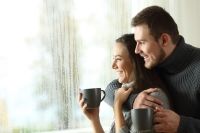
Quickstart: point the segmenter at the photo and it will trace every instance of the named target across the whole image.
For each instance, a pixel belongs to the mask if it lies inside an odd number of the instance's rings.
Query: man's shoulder
[[[197,65],[198,69],[200,69],[199,65],[200,67],[200,48],[190,45],[189,44],[190,48],[188,51],[190,52],[189,57],[190,61],[190,65],[194,66],[195,68]]]
[[[192,49],[193,52],[192,53],[196,56],[200,56],[200,48],[192,45],[187,45],[191,48],[189,49]]]

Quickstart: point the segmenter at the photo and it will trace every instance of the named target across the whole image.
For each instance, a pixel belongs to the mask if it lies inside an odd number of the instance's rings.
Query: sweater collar
[[[184,39],[181,35],[179,39],[179,40],[175,49],[169,57],[165,59],[165,61],[158,65],[158,69],[162,70],[160,71],[165,71],[165,72],[173,74],[173,73],[177,73],[181,71],[185,68],[186,68],[191,59],[190,57],[191,55],[191,51],[192,49],[190,48],[191,46],[185,43]]]
[[[127,88],[125,89],[132,88],[134,86],[135,82],[136,81],[132,81],[128,83],[123,83],[122,86],[122,88]]]

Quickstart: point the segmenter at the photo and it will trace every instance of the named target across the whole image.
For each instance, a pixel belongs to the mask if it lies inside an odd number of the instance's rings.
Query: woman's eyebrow
[[[113,58],[119,57],[123,57],[120,55],[114,55]]]

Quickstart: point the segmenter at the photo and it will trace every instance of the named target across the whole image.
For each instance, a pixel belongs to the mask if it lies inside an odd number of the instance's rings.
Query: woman
[[[165,87],[154,71],[155,70],[147,70],[144,66],[144,62],[142,58],[134,53],[134,48],[135,50],[136,43],[134,39],[134,34],[125,34],[116,40],[116,45],[114,45],[114,53],[112,67],[115,71],[117,75],[118,79],[113,81],[107,86],[106,91],[106,96],[105,100],[109,105],[113,106],[114,111],[115,123],[112,127],[110,132],[129,132],[131,129],[131,125],[130,110],[132,109],[127,109],[127,112],[125,112],[125,116],[123,115],[122,108],[123,104],[127,99],[130,94],[136,96],[136,94],[142,91],[147,91],[144,89],[151,88],[162,88],[162,90],[157,89],[153,89],[148,93],[157,97],[162,101],[158,101],[158,103],[164,102],[164,107],[169,109],[169,101],[166,96],[164,92],[162,91]],[[93,127],[95,133],[100,133],[104,132],[99,119],[99,109],[90,110],[86,110],[87,105],[83,101],[81,94],[80,96],[79,103],[83,111],[92,123]]]

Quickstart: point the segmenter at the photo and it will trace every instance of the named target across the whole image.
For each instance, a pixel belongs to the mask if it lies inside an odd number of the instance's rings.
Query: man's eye
[[[139,40],[138,45],[142,45],[145,44],[145,41],[140,41]]]
[[[145,44],[145,42],[143,41],[141,41],[140,44]]]

